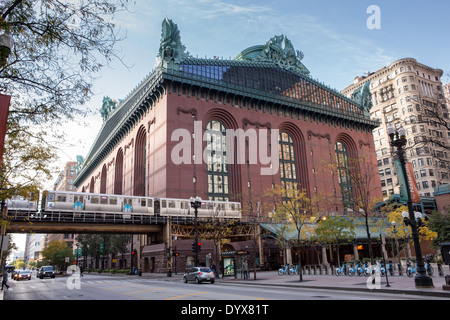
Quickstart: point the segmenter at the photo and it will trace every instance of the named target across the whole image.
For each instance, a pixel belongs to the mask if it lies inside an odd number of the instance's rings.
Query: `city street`
[[[294,286],[274,285],[261,284],[254,282],[249,285],[231,280],[225,280],[219,279],[215,284],[203,283],[198,285],[193,283],[183,284],[180,274],[171,278],[164,277],[154,278],[123,275],[115,275],[87,274],[77,283],[75,278],[63,277],[39,279],[33,275],[32,281],[9,281],[10,289],[5,291],[4,300],[170,300],[174,301],[187,300],[201,301],[214,300],[344,300],[401,300],[406,299],[411,300],[415,299],[420,300],[448,300],[448,297],[443,297],[401,294],[392,294],[384,292],[370,291],[348,291],[332,290],[321,288],[302,288]],[[295,278],[279,277],[287,281],[295,282]],[[339,278],[328,276],[330,282]],[[364,277],[360,282],[366,282]]]

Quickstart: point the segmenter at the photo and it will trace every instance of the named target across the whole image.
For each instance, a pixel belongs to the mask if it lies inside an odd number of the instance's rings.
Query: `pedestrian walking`
[[[211,267],[210,267],[213,272],[215,277],[217,277],[217,267],[214,261],[213,262],[211,265]]]
[[[7,283],[8,279],[8,275],[6,271],[5,269],[2,274],[2,285],[1,289],[2,291],[5,285],[7,289],[9,289],[9,285]]]
[[[245,281],[247,278],[248,280],[248,273],[249,269],[247,260],[244,260],[243,264],[242,265],[243,273]]]

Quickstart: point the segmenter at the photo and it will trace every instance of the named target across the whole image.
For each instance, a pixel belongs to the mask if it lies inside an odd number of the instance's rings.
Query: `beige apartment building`
[[[399,194],[399,185],[396,177],[387,128],[391,124],[397,129],[401,127],[406,129],[408,142],[406,151],[407,161],[412,163],[418,191],[421,197],[432,197],[434,188],[449,183],[450,153],[449,149],[450,133],[439,121],[448,121],[448,109],[441,80],[443,74],[442,70],[429,67],[418,62],[411,57],[394,61],[390,66],[354,79],[354,83],[345,88],[342,93],[348,97],[357,89],[370,80],[373,106],[370,112],[371,118],[380,120],[380,127],[373,130],[373,135],[376,151],[383,195],[386,200],[393,193]]]

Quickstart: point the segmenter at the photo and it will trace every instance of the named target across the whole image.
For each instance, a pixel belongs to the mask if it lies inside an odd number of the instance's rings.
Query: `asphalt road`
[[[319,289],[279,287],[259,285],[244,285],[236,283],[217,282],[213,284],[206,283],[198,284],[190,283],[186,284],[179,280],[146,279],[138,277],[122,276],[86,275],[82,278],[64,277],[38,279],[33,275],[32,280],[13,281],[9,280],[10,289],[5,292],[4,300],[135,300],[169,300],[174,301],[243,300],[249,301],[302,300],[424,300],[439,300],[439,297],[431,297],[370,292],[356,292]]]

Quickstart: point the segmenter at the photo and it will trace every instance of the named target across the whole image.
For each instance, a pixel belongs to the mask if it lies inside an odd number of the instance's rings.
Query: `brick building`
[[[101,110],[104,123],[82,169],[74,183],[78,191],[89,192],[188,199],[192,196],[199,196],[203,199],[239,201],[243,203],[251,203],[256,195],[281,184],[287,187],[300,186],[311,196],[319,194],[334,198],[339,205],[324,209],[324,214],[343,214],[351,202],[351,181],[330,173],[325,167],[336,158],[346,159],[366,156],[369,165],[377,166],[372,131],[379,123],[372,121],[364,104],[351,99],[313,79],[302,62],[303,54],[295,50],[291,42],[284,35],[274,37],[264,45],[254,46],[244,50],[234,60],[206,59],[195,58],[187,54],[180,40],[178,28],[171,20],[165,18],[157,66],[121,103],[106,97]],[[138,238],[142,251],[141,261],[144,269],[161,270],[157,265],[164,248],[164,239],[158,236],[143,236]],[[374,186],[381,185],[375,169]],[[227,249],[240,249],[238,244],[230,244]],[[381,197],[381,187],[372,196]],[[237,139],[228,139],[232,133]],[[207,161],[214,156],[215,162]]]

